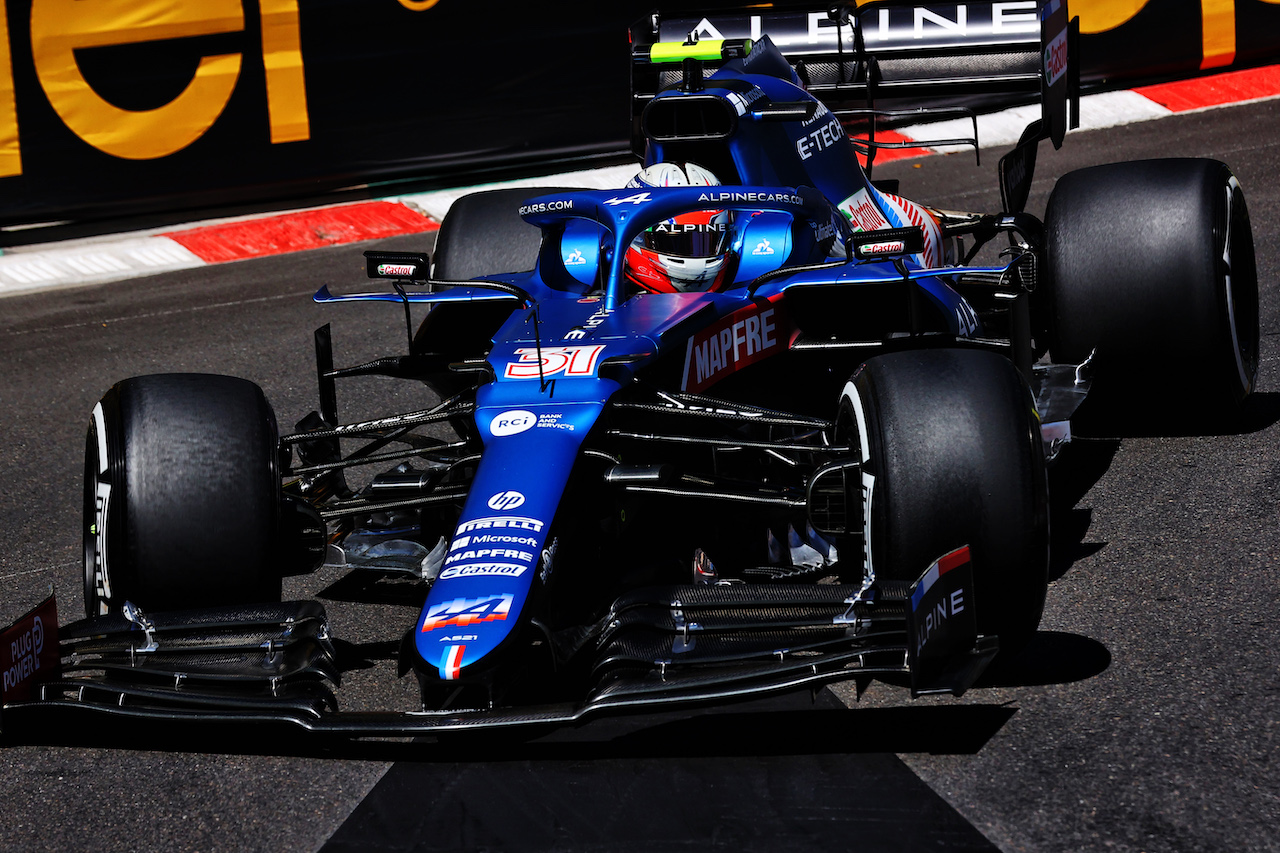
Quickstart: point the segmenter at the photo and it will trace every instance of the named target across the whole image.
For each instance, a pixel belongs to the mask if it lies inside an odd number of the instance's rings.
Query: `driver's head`
[[[726,284],[731,268],[729,247],[732,241],[731,215],[722,209],[686,213],[656,224],[636,238],[628,250],[626,258],[626,274],[634,282],[650,292],[676,292],[717,290]],[[709,171],[693,163],[658,163],[645,168],[628,182],[627,188],[642,188],[688,186],[718,186],[721,182]]]

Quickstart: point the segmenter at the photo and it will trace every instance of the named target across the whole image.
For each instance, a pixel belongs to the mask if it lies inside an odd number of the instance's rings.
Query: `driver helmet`
[[[686,213],[656,224],[637,237],[628,249],[625,267],[628,278],[649,292],[662,293],[718,290],[730,279],[731,268],[729,247],[732,241],[730,213],[721,209]],[[627,188],[641,188],[687,186],[718,186],[722,183],[712,172],[694,163],[658,163],[644,168],[628,182]]]

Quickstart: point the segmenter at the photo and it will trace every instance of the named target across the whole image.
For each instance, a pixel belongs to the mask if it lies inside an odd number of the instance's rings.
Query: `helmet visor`
[[[709,258],[725,253],[730,240],[728,218],[723,211],[707,211],[683,215],[658,223],[646,231],[641,237],[644,247],[663,254],[691,258]]]

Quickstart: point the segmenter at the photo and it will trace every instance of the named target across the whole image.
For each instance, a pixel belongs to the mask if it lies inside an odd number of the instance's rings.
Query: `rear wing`
[[[1069,19],[1066,0],[991,0],[927,4],[886,0],[856,7],[851,3],[810,9],[758,7],[719,11],[706,16],[651,14],[632,28],[632,90],[633,148],[642,155],[644,144],[640,115],[657,92],[684,79],[680,50],[654,50],[654,45],[682,44],[688,47],[703,41],[771,38],[808,92],[838,115],[869,118],[869,158],[874,159],[874,149],[893,144],[874,141],[875,120],[956,118],[957,104],[974,97],[995,96],[1015,102],[1041,102],[1041,116],[1024,131],[1017,157],[1000,167],[1007,210],[1022,209],[1016,198],[1027,190],[1014,178],[1034,166],[1034,143],[1048,138],[1059,148],[1068,127],[1078,126],[1078,19]],[[725,49],[721,57],[704,50],[695,57],[708,75],[731,59],[734,51]],[[976,139],[955,141],[977,145]],[[886,105],[915,109],[885,109]]]

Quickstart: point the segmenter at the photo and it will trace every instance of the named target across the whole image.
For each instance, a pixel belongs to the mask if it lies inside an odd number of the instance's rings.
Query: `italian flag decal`
[[[455,680],[459,678],[463,655],[465,650],[465,645],[451,645],[446,648],[439,667],[439,674],[443,680]]]

